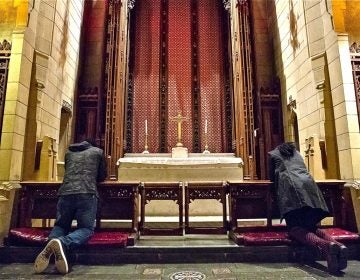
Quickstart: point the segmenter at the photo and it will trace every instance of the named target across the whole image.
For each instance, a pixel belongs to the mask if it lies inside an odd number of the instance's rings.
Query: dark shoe
[[[34,264],[34,269],[36,273],[42,273],[48,267],[49,263],[50,256],[54,253],[51,244],[50,246],[51,241],[50,241],[37,257]]]
[[[326,257],[327,262],[327,266],[329,273],[334,274],[339,272],[339,267],[338,258],[340,251],[340,247],[335,243],[331,242],[329,245],[328,251]]]
[[[51,239],[52,246],[55,256],[55,265],[57,269],[60,273],[64,274],[68,273],[68,265],[66,257],[64,252],[63,247],[60,240],[58,239],[53,239],[52,241]]]
[[[339,246],[338,263],[338,269],[341,270],[345,269],[347,267],[348,249],[345,245],[341,245]]]

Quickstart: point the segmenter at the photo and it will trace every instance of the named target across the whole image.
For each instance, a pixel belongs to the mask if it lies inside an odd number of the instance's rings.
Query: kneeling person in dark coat
[[[329,272],[334,273],[347,267],[347,247],[322,230],[317,225],[322,219],[330,215],[326,203],[320,190],[305,166],[303,159],[293,143],[288,142],[280,145],[273,150],[269,152],[269,172],[270,180],[274,182],[273,189],[280,212],[281,219],[285,219],[291,237],[303,244],[309,245],[317,248],[324,257],[326,258]]]
[[[102,149],[96,147],[95,142],[90,139],[79,143],[70,145],[65,155],[65,172],[63,182],[58,192],[59,199],[57,205],[57,211],[55,224],[49,236],[49,241],[43,251],[37,257],[35,261],[34,268],[36,273],[41,273],[48,267],[50,255],[55,254],[55,264],[58,271],[63,274],[68,273],[68,263],[66,257],[66,252],[85,243],[94,234],[94,225],[96,217],[98,196],[97,187],[97,182],[103,181],[106,177],[106,169],[104,153]],[[73,219],[77,219],[77,227],[74,231],[70,231]]]

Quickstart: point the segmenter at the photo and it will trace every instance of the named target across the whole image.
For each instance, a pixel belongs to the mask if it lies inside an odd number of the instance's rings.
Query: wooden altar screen
[[[97,138],[108,158],[109,178],[116,178],[117,174],[116,162],[127,152],[141,152],[144,144],[145,120],[149,123],[149,152],[168,152],[176,140],[175,133],[176,124],[169,121],[169,117],[177,114],[179,109],[189,119],[184,125],[184,141],[189,151],[202,152],[205,144],[205,121],[208,121],[208,144],[211,152],[232,152],[244,161],[244,177],[249,179],[266,178],[266,167],[258,165],[266,160],[267,147],[262,144],[271,142],[270,136],[262,128],[269,124],[264,121],[267,116],[262,109],[264,103],[254,93],[258,91],[254,83],[252,34],[251,23],[251,1],[190,0],[186,1],[126,1],[110,0],[105,2],[107,13],[104,19],[107,29],[104,46],[106,46],[103,58],[99,58],[104,66],[104,90],[100,88],[83,91],[78,95],[77,112],[85,112],[84,122],[77,118],[77,133],[75,138],[78,142],[86,137]],[[254,131],[260,132],[261,138],[255,138]],[[142,29],[148,32],[142,33]]]
[[[144,151],[144,124],[147,120],[149,151],[153,153],[169,153],[176,143],[176,124],[170,121],[171,117],[176,116],[179,112],[188,119],[184,124],[182,133],[183,143],[191,152],[201,152],[204,148],[205,123],[207,120],[208,144],[211,152],[231,152],[232,137],[231,132],[231,94],[229,82],[229,63],[225,64],[228,59],[227,14],[221,1],[215,0],[156,1],[144,0],[136,2],[131,19],[129,70],[129,78],[127,102],[126,137],[126,152],[137,153]]]

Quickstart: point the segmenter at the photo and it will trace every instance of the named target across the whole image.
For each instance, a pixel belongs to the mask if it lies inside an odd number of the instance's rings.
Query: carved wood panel
[[[160,140],[159,147],[160,152],[167,152],[167,148],[168,144],[167,138],[168,106],[168,60],[169,53],[168,49],[169,17],[169,4],[167,0],[161,0],[161,6],[160,37],[160,47],[159,58],[160,64],[159,83],[160,87],[159,90],[160,102],[159,106],[160,112],[160,127],[159,136]]]
[[[359,127],[360,125],[360,47],[357,43],[353,43],[350,48],[351,60],[353,77],[354,81],[355,92],[355,96],[356,100],[358,117]]]
[[[121,56],[120,49],[120,20],[121,2],[114,0],[109,2],[107,24],[106,46],[105,69],[106,106],[105,110],[105,153],[108,158],[108,173],[110,177],[117,177],[116,163],[120,149],[117,137],[119,132],[116,132],[116,121],[121,121],[116,119],[117,111],[121,109],[116,107],[119,96],[119,90],[117,80],[118,74],[118,64],[119,56]]]
[[[242,111],[242,116],[239,121],[245,123],[239,125],[243,128],[237,138],[240,138],[240,155],[244,161],[244,178],[254,179],[256,176],[256,160],[254,132],[254,99],[253,95],[254,83],[252,57],[252,47],[251,43],[252,39],[252,33],[250,21],[250,9],[248,1],[239,1],[238,4],[239,30],[239,35],[240,53],[236,54],[239,58],[242,71],[242,75],[237,79],[240,79],[242,85],[240,95],[242,107],[237,109]]]
[[[6,92],[8,76],[8,71],[10,58],[11,50],[11,45],[7,40],[3,40],[3,42],[0,42],[0,142],[1,140],[2,126],[3,120],[3,116],[5,104]]]
[[[259,166],[259,175],[262,180],[268,177],[268,158],[267,153],[284,141],[283,132],[281,97],[279,83],[277,80],[271,88],[265,88],[261,87],[258,94],[259,102],[258,114],[259,126],[259,131],[257,131],[258,136],[257,136],[259,156],[258,162]]]
[[[96,139],[99,134],[99,129],[97,125],[99,114],[99,109],[98,107],[100,95],[97,87],[94,88],[90,88],[86,90],[79,90],[78,95],[78,101],[77,124],[77,141],[81,141],[87,138],[91,138]]]

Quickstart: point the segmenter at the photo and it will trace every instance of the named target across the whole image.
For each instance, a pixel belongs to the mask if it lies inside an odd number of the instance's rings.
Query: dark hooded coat
[[[285,151],[280,152],[281,145],[269,152],[269,171],[270,180],[274,182],[273,189],[277,202],[280,211],[281,219],[285,217],[291,211],[295,212],[302,211],[301,209],[305,209],[307,214],[313,220],[315,224],[321,221],[324,217],[329,216],[329,212],[326,203],[320,190],[312,177],[307,170],[302,157],[293,145],[289,154]]]
[[[83,141],[83,142],[70,145],[65,155],[65,171],[63,183],[59,190],[58,195],[83,194],[89,193],[98,195],[97,190],[97,182],[103,181],[106,177],[106,167],[104,153],[102,149],[92,146],[88,141]]]

